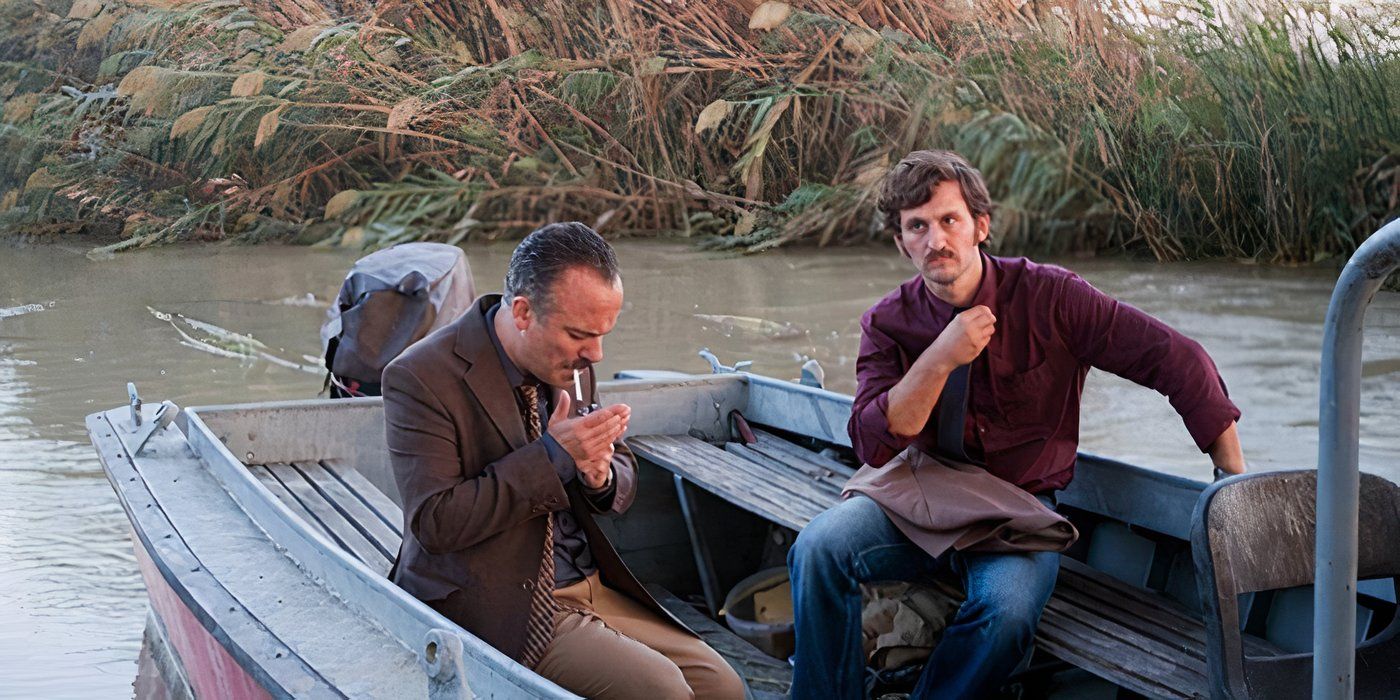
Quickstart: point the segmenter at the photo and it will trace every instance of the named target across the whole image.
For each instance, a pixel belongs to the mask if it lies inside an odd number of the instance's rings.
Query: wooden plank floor
[[[318,462],[296,462],[294,467],[342,516],[387,558],[391,560],[396,557],[401,538],[398,532],[391,527],[344,483]]]
[[[758,700],[775,700],[786,697],[791,682],[792,668],[788,663],[768,655],[660,586],[648,585],[647,589],[660,604],[673,614],[726,659],[739,675],[743,677]]]
[[[1151,697],[1176,698],[1202,698],[1208,696],[1204,624],[1186,608],[1164,597],[1111,579],[1068,557],[1063,557],[1056,590],[1043,612],[1036,640],[1047,652],[1126,688]]]
[[[299,462],[292,464],[279,463],[249,465],[248,469],[274,495],[315,530],[381,575],[386,575],[398,551],[402,518],[400,509],[353,469],[327,462]]]
[[[346,507],[337,507],[322,490],[318,490],[306,473],[292,464],[275,463],[262,466],[284,489],[273,492],[290,507],[287,496],[296,502],[299,508],[292,508],[305,519],[309,513],[309,522],[314,523],[339,546],[382,575],[387,575],[390,568],[391,557],[365,535],[364,529],[346,515]]]
[[[338,480],[401,539],[402,535],[403,515],[401,509],[388,497],[352,466],[343,463],[339,460],[324,460],[319,463],[333,476]],[[393,548],[397,549],[397,542]]]

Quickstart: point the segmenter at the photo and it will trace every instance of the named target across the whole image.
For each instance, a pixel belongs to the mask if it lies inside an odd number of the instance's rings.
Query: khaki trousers
[[[597,574],[553,593],[561,608],[555,619],[555,637],[535,671],[566,689],[588,698],[620,699],[710,699],[738,700],[745,697],[745,684],[721,656],[701,640],[691,636],[619,592],[604,587]]]

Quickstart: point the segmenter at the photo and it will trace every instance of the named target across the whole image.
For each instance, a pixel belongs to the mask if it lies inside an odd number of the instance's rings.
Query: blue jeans
[[[796,629],[795,665],[791,698],[865,698],[865,661],[862,648],[860,583],[887,581],[916,581],[927,578],[946,565],[961,576],[967,596],[926,664],[911,698],[978,698],[993,694],[1016,668],[1031,647],[1036,625],[1053,589],[1059,565],[1058,552],[1013,553],[1008,554],[949,552],[935,559],[901,533],[872,499],[855,495],[824,512],[802,530],[788,555]]]

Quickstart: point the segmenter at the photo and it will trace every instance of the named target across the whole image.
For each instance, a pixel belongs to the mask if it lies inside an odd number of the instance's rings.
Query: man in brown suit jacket
[[[596,402],[592,364],[602,360],[601,338],[613,329],[623,299],[615,255],[604,239],[581,223],[548,225],[527,237],[511,256],[503,296],[483,295],[460,319],[423,339],[386,367],[382,379],[390,458],[404,506],[405,536],[392,577],[398,585],[503,652],[570,691],[591,697],[624,698],[744,697],[744,684],[723,659],[656,603],[632,575],[592,518],[594,514],[622,514],[635,498],[635,460],[621,441],[631,409],[620,403],[586,414],[566,392],[580,371],[584,407]]]

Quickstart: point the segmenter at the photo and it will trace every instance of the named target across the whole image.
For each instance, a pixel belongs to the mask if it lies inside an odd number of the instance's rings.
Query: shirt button
[[[531,589],[533,585],[533,581],[527,580],[521,584],[522,590],[527,590],[527,591]]]

